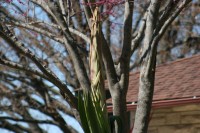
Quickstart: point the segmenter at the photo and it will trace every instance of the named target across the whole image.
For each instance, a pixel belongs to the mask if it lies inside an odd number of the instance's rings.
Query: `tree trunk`
[[[135,116],[135,120],[133,133],[147,133],[149,117],[150,114],[152,101],[154,88],[154,79],[155,75],[156,59],[157,43],[152,43],[152,41],[154,37],[153,32],[154,34],[155,27],[157,20],[158,12],[160,5],[160,1],[158,0],[151,0],[150,6],[148,10],[148,13],[146,25],[144,42],[143,49],[142,53],[143,53],[141,60],[142,61],[140,73],[139,90],[138,99],[138,103]]]
[[[151,67],[148,70],[148,63],[144,63],[141,69],[140,76],[139,86],[138,103],[136,112],[135,116],[135,120],[133,133],[147,133],[148,125],[149,121],[149,117],[151,109],[152,101],[153,97],[154,85],[155,74],[156,60],[156,54],[155,52],[153,59]],[[150,57],[146,59],[149,61],[151,57]]]
[[[123,133],[127,133],[129,128],[128,125],[129,124],[126,124],[128,119],[127,118],[126,102],[126,95],[120,88],[119,90],[121,91],[115,91],[112,96],[113,110],[113,116],[119,116],[121,120],[122,124],[123,125],[119,125],[122,127],[122,131]],[[119,133],[118,130],[119,132],[119,128],[117,124],[115,122],[115,133]]]

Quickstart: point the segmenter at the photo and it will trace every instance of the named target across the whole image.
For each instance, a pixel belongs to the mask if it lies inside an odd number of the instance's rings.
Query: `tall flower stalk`
[[[98,7],[96,7],[95,11],[94,11],[92,20],[91,37],[90,54],[90,71],[91,83],[91,87],[92,95],[94,95],[93,100],[95,102],[100,102],[100,105],[103,111],[106,111],[105,98],[105,96],[104,91],[105,93],[104,84],[102,68],[102,51],[101,32],[101,24],[100,15]]]

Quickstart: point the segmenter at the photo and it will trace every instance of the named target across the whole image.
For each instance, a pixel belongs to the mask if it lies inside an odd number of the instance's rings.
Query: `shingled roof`
[[[176,104],[180,102],[183,103],[196,102],[200,102],[200,55],[196,55],[189,58],[180,59],[176,61],[168,63],[167,63],[157,66],[156,70],[155,79],[155,87],[153,99],[153,106],[155,106],[159,104],[163,107],[167,102],[169,106],[175,102]],[[130,74],[129,85],[127,96],[127,106],[132,105],[131,109],[132,108],[135,108],[137,101],[139,77],[139,70],[138,72],[132,73]]]

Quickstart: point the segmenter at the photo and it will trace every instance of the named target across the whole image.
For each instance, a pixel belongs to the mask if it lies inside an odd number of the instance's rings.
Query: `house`
[[[155,79],[155,88],[152,106],[151,116],[149,126],[149,133],[200,133],[200,55],[196,55],[189,58],[186,58],[175,61],[157,66],[156,70]],[[127,110],[129,111],[130,119],[130,127],[133,127],[134,123],[134,117],[135,111],[137,104],[138,84],[139,80],[139,72],[135,72],[130,74],[129,85],[127,96]],[[112,106],[108,106],[108,111],[112,113]]]

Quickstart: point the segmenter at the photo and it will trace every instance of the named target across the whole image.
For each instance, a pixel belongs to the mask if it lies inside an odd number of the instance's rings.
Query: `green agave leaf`
[[[84,128],[85,133],[109,133],[111,132],[110,127],[108,121],[105,116],[104,111],[101,106],[99,100],[98,101],[94,101],[93,102],[91,94],[93,93],[87,94],[89,93],[84,93],[83,95],[79,94],[78,100],[80,116],[82,124],[83,130]]]
[[[101,128],[101,132],[108,133],[110,133],[110,128],[107,117],[106,118],[107,113],[106,110],[103,110],[106,108],[102,108],[100,103],[100,99],[99,99],[95,102],[94,100],[94,103],[96,114],[99,124],[100,128]],[[93,95],[94,97],[96,96],[94,95]]]
[[[90,133],[90,129],[88,124],[86,115],[84,114],[86,114],[84,105],[84,101],[83,101],[81,93],[79,91],[78,96],[78,107],[81,121],[83,129],[85,133]]]
[[[86,114],[88,124],[90,129],[90,133],[101,133],[101,130],[99,126],[98,119],[96,113],[95,108],[93,104],[93,102],[90,95],[89,94],[85,94],[84,98],[86,99],[84,99],[85,105],[85,109],[86,113],[85,116]]]

